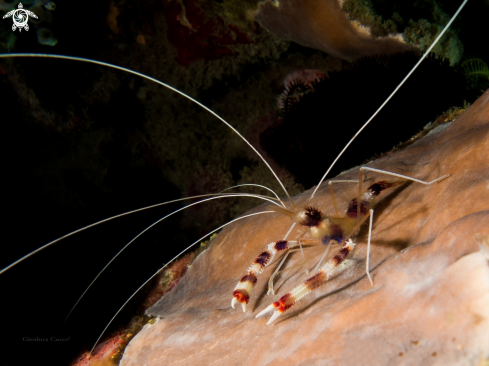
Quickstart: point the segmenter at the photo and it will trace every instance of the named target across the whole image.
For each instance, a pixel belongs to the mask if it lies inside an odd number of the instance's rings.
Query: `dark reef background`
[[[0,269],[5,267],[35,249],[67,233],[107,217],[149,205],[186,196],[214,193],[235,184],[254,183],[268,185],[283,197],[282,189],[252,151],[232,132],[216,118],[176,93],[143,79],[118,70],[81,62],[44,58],[0,58],[0,103],[3,209]],[[12,32],[10,19],[2,19],[0,31],[0,53],[50,53],[82,57],[112,63],[152,76],[192,96],[227,120],[268,158],[291,194],[312,187],[338,153],[338,144],[354,134],[367,115],[379,106],[378,99],[392,91],[391,80],[380,77],[389,63],[382,58],[364,61],[373,64],[354,78],[343,61],[277,37],[253,21],[250,11],[257,1],[217,0],[97,0],[78,2],[60,0],[27,32]],[[213,229],[261,202],[244,198],[211,201],[175,215],[143,235],[112,263],[75,309],[64,326],[62,322],[78,298],[111,257],[144,228],[184,204],[174,204],[123,217],[88,230],[60,242],[30,258],[0,276],[3,333],[1,365],[67,365],[82,352],[90,348],[115,312],[145,280],[184,248]],[[351,148],[350,158],[341,160],[330,177],[367,160],[415,134],[445,110],[428,108],[437,95],[449,95],[449,107],[475,101],[485,84],[464,78],[462,67],[445,65],[441,75],[437,66],[409,86],[385,119],[372,122],[371,133]],[[297,70],[318,70],[331,75],[333,100],[302,92],[294,96],[295,115],[285,131],[278,128],[286,119],[278,105],[286,77]],[[484,47],[489,1],[470,0],[453,27],[464,47],[464,57],[477,57],[489,63],[489,49]],[[136,297],[115,320],[108,333],[125,324],[136,310],[142,295]],[[441,8],[451,16],[460,2],[442,1]],[[57,43],[53,46],[38,43],[37,29],[44,28],[45,43]],[[0,5],[16,6],[18,1],[0,1]],[[246,190],[265,194],[257,188]]]

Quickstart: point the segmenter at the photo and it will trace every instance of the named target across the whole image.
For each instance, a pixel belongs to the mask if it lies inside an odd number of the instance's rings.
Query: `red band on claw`
[[[249,300],[249,296],[248,292],[242,289],[238,289],[233,291],[233,296],[238,302],[248,304]]]

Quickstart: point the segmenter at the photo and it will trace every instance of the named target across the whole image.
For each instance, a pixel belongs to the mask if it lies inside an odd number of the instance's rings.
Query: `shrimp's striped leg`
[[[280,240],[280,241],[269,243],[266,250],[259,254],[249,268],[246,275],[241,278],[234,290],[231,305],[234,309],[236,303],[241,303],[244,313],[246,310],[246,305],[248,304],[251,293],[252,292],[257,281],[257,275],[261,273],[268,264],[270,264],[277,252],[290,249],[290,243],[297,243],[297,241],[292,241]]]
[[[340,266],[352,253],[356,244],[350,239],[348,239],[342,249],[318,270],[315,275],[307,279],[301,284],[262,311],[256,317],[261,316],[273,310],[274,310],[274,313],[267,323],[267,325],[272,323],[276,318],[292,306],[299,300],[318,287],[327,281],[330,277],[336,273]]]

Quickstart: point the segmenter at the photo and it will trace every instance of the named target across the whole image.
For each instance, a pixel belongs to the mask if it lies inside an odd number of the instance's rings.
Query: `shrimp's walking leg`
[[[331,240],[327,247],[325,251],[318,262],[314,270],[314,273],[316,273],[319,269],[322,264],[322,263],[324,259],[328,253],[330,249],[332,243]]]
[[[357,217],[360,217],[360,213],[364,200],[368,201],[378,194],[378,191],[382,190],[387,183],[393,186],[397,185],[400,181],[396,182],[378,182],[369,187],[369,188],[366,192],[362,194],[362,184],[364,176],[364,171],[371,171],[388,175],[426,185],[430,185],[443,180],[451,176],[450,174],[447,174],[430,181],[425,181],[404,175],[369,167],[361,167],[359,170],[359,193],[357,201],[362,203],[357,204]],[[371,237],[372,231],[373,214],[374,210],[370,209],[369,213],[357,224],[352,232],[370,215],[370,219],[368,241],[366,264],[366,272],[369,280],[373,288],[373,282],[369,272],[369,261]]]
[[[280,269],[289,254],[300,250],[302,252],[302,245],[301,245],[304,241],[311,242],[319,242],[316,240],[299,240],[300,249],[296,249],[290,250],[285,254],[282,260],[272,275],[271,276],[270,275],[267,295],[275,295],[273,284],[274,278],[278,275],[284,272],[287,272],[293,269],[301,266],[304,264],[305,260],[303,260],[284,270],[280,271]],[[306,268],[306,275],[310,273],[308,271]],[[304,257],[303,252],[302,254],[303,259]]]
[[[374,287],[373,282],[370,275],[369,270],[369,257],[370,253],[371,235],[372,231],[373,215],[373,209],[370,209],[369,215],[370,217],[369,227],[368,242],[367,250],[366,265],[366,273],[368,278],[370,282],[372,287]]]
[[[287,272],[294,267],[298,265],[302,265],[302,261],[299,263],[290,268],[288,268],[282,271],[280,271],[281,266],[282,266],[289,254],[300,250],[302,253],[302,248],[299,249],[289,250],[289,251],[285,253],[281,261],[277,267],[272,275],[271,276],[270,275],[267,295],[272,294],[270,295],[275,295],[273,287],[273,281],[276,276],[281,273],[286,272]]]
[[[368,242],[367,250],[366,265],[366,273],[373,288],[374,286],[369,271],[369,262],[370,248],[372,232],[373,216],[374,210],[370,209],[368,213],[364,216],[361,219],[354,227],[347,236],[349,237],[364,223],[366,219],[370,217],[369,225]]]
[[[327,281],[330,277],[336,273],[339,267],[352,253],[355,247],[355,243],[350,239],[348,239],[341,250],[318,270],[315,275],[309,278],[290,292],[281,297],[277,302],[275,302],[259,313],[256,317],[261,316],[273,310],[274,310],[274,313],[267,323],[267,325],[272,323],[276,318],[292,306],[299,300],[318,287]]]

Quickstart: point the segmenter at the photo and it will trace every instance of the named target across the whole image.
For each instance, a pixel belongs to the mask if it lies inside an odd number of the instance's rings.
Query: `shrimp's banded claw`
[[[258,314],[255,318],[257,318],[273,310],[275,310],[271,318],[268,320],[267,325],[271,324],[275,319],[293,305],[296,301],[291,293],[287,293],[278,300],[280,301],[275,302],[270,305],[265,309]]]
[[[258,314],[256,317],[257,318],[275,309],[274,313],[267,323],[267,325],[271,324],[275,319],[292,306],[299,300],[324,283],[341,268],[340,266],[352,253],[356,244],[350,239],[348,239],[341,250],[326,263],[311,277],[307,279],[300,285],[295,288],[290,292],[284,295],[276,302],[270,305]]]
[[[280,241],[269,243],[266,250],[259,254],[249,268],[246,275],[241,278],[233,292],[233,298],[231,302],[231,307],[234,308],[237,303],[241,303],[244,313],[246,310],[246,306],[249,302],[250,296],[254,288],[257,281],[257,275],[261,273],[264,269],[273,259],[277,252],[290,249],[289,243],[296,243],[296,241],[292,241],[280,240]]]

